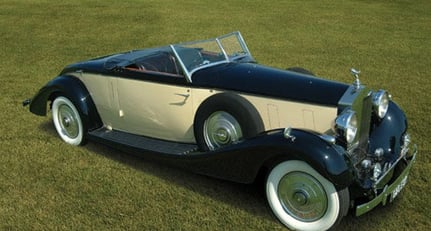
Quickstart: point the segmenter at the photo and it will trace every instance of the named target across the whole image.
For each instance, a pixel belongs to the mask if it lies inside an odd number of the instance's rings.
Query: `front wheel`
[[[79,112],[73,103],[67,98],[63,96],[59,96],[53,101],[52,106],[52,118],[57,132],[64,142],[73,145],[80,145],[84,143],[84,126]]]
[[[274,167],[268,175],[266,183],[266,193],[269,204],[272,210],[279,220],[290,229],[297,230],[325,230],[329,229],[338,223],[347,213],[349,206],[349,194],[347,188],[337,191],[333,184],[322,176],[315,170],[305,162],[296,160],[282,162]]]

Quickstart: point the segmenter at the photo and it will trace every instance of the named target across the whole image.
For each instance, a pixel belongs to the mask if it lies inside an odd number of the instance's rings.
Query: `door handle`
[[[175,95],[184,97],[183,101],[182,102],[170,103],[170,105],[182,106],[185,105],[185,104],[187,100],[190,95],[191,94],[187,94],[175,93]]]
[[[190,95],[191,94],[187,94],[175,93],[175,95],[181,96],[185,98],[185,101]]]

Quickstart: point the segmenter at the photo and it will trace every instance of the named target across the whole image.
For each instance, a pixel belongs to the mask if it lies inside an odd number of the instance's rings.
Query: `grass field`
[[[154,163],[93,143],[80,147],[67,146],[58,138],[49,117],[37,117],[21,106],[22,100],[31,97],[46,82],[57,75],[65,64],[120,51],[212,37],[240,29],[257,62],[277,67],[302,66],[313,71],[318,75],[345,82],[353,82],[349,69],[354,67],[362,71],[361,80],[369,86],[389,90],[394,100],[404,108],[410,120],[410,132],[419,148],[419,154],[407,186],[393,204],[377,209],[360,217],[348,216],[341,223],[338,230],[428,230],[431,226],[431,165],[429,136],[431,132],[429,103],[431,55],[431,0],[408,1],[402,0],[372,1],[253,1],[247,0],[209,1],[124,1],[104,0],[97,1],[1,0],[0,5],[0,107],[2,111],[0,115],[0,230],[260,230],[280,230],[285,229],[271,213],[261,191],[254,185],[241,185],[200,176]]]

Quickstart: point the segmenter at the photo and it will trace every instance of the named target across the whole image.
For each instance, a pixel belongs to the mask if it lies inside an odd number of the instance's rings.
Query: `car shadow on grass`
[[[177,187],[181,187],[187,190],[220,202],[240,209],[253,216],[272,222],[277,222],[266,202],[265,196],[263,188],[263,184],[258,183],[250,184],[243,184],[221,180],[193,173],[193,172],[177,167],[146,157],[144,152],[142,155],[131,154],[93,141],[89,141],[80,148],[85,149],[92,153],[103,156],[116,162],[123,164],[146,174],[154,176]],[[48,121],[40,125],[40,129],[50,136],[57,137],[61,143],[61,140],[58,135],[52,122]],[[275,225],[282,225],[276,223]]]

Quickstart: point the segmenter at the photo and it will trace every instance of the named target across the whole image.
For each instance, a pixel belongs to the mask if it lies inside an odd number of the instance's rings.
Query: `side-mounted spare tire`
[[[194,121],[194,132],[197,143],[201,150],[206,151],[211,150],[215,150],[221,147],[239,142],[244,139],[255,136],[264,130],[263,122],[256,108],[247,100],[239,95],[227,93],[221,93],[210,97],[203,102],[196,113]]]

